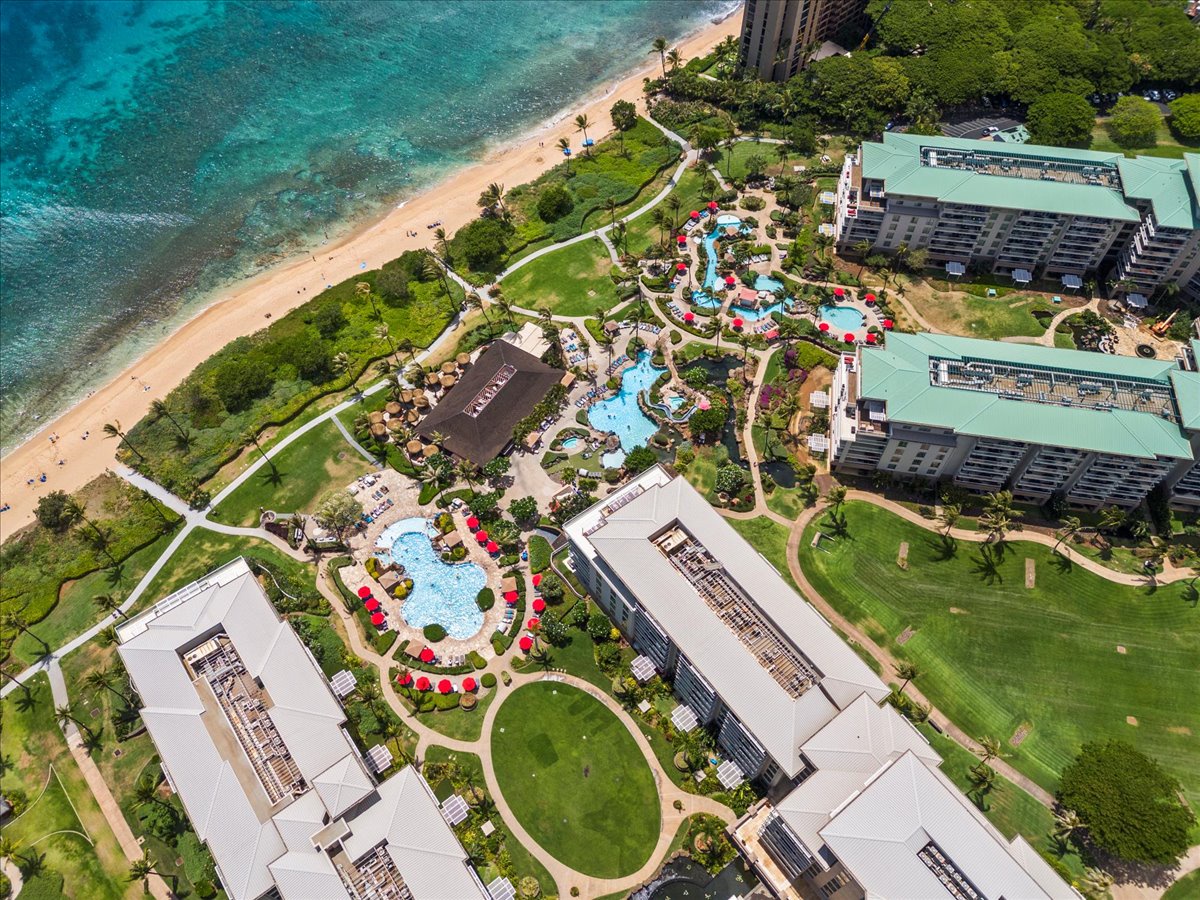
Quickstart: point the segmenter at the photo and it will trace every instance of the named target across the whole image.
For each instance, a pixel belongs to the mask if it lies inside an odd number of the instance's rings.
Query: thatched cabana
[[[431,387],[436,388],[439,382],[439,378],[438,374],[434,372],[426,373],[425,380],[426,385]]]
[[[382,411],[374,411],[368,414],[368,421],[371,425],[382,424],[384,420],[384,415]]]
[[[401,412],[401,407],[399,403],[394,401],[389,401],[385,407],[385,412],[390,416],[398,416]]]
[[[429,407],[430,403],[428,397],[423,393],[415,398],[414,403],[417,409],[425,409]]]
[[[411,403],[413,399],[414,393],[412,390],[405,389],[401,391],[400,398],[400,403],[407,405]]]
[[[401,579],[393,572],[388,571],[383,573],[379,579],[379,584],[384,591],[391,594],[395,587],[401,583]]]
[[[386,439],[388,435],[387,427],[382,423],[375,423],[370,426],[370,435],[377,440],[382,441]]]
[[[423,446],[420,441],[415,439],[407,441],[406,450],[410,455],[417,455],[422,452]]]
[[[454,386],[457,380],[453,374],[445,374],[441,376],[440,381],[443,389],[448,389]]]
[[[471,364],[470,354],[461,351],[456,358],[456,362],[459,367],[464,369]]]
[[[431,445],[424,447],[422,451],[423,456],[427,458],[437,454],[439,451],[438,447]]]
[[[456,370],[456,364],[452,361],[447,361],[442,363],[441,368],[441,372],[444,374],[453,374]]]
[[[407,422],[410,424],[416,424],[420,419],[420,414],[414,409],[410,409],[406,415]]]
[[[444,546],[449,549],[462,544],[462,535],[456,530],[443,535],[442,540]]]
[[[403,431],[406,424],[399,418],[393,418],[388,421],[386,426],[388,430],[394,434]]]
[[[509,576],[502,579],[501,588],[501,593],[507,593],[518,589],[516,577]]]

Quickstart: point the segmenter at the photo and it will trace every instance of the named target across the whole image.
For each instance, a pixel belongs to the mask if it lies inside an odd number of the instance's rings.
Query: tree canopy
[[[1120,98],[1111,111],[1106,127],[1114,142],[1122,148],[1129,149],[1155,146],[1158,126],[1161,121],[1161,114],[1155,105],[1140,97],[1129,95]]]
[[[1062,773],[1057,799],[1063,806],[1076,812],[1096,845],[1113,854],[1129,861],[1171,863],[1189,848],[1188,833],[1195,819],[1179,798],[1180,786],[1177,780],[1166,773],[1157,762],[1125,742],[1112,740],[1084,744],[1079,755]]]
[[[1169,123],[1171,128],[1177,136],[1186,141],[1195,141],[1200,140],[1200,92],[1182,96],[1169,104],[1171,115]]]
[[[1062,146],[1087,143],[1091,135],[1095,114],[1093,109],[1086,99],[1076,94],[1059,92],[1044,95],[1030,104],[1026,122],[1032,142],[1045,145]]]

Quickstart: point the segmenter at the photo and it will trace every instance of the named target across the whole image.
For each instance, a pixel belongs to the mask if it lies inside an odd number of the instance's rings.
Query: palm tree
[[[984,514],[980,517],[980,523],[984,528],[990,540],[996,543],[1001,543],[1007,531],[1012,528],[1018,517],[1012,507],[1012,494],[1008,491],[1000,491],[987,494]]]
[[[610,226],[615,227],[616,224],[615,213],[619,205],[614,197],[609,197],[605,199],[604,206],[606,210],[610,213]]]
[[[866,259],[873,245],[868,239],[861,239],[853,245],[853,250],[860,255],[860,269],[859,276],[861,277],[866,265]]]
[[[473,291],[466,295],[465,302],[469,308],[479,310],[485,319],[488,327],[490,330],[491,323],[486,311],[484,300],[477,292]]]
[[[362,281],[355,284],[355,295],[360,298],[365,297],[369,302],[375,317],[380,319],[380,314],[375,302],[372,288],[369,282]]]
[[[455,468],[456,474],[463,479],[467,483],[469,488],[474,492],[474,484],[473,477],[475,474],[475,466],[467,460],[462,460]]]
[[[1053,837],[1061,843],[1065,845],[1075,833],[1083,828],[1084,824],[1075,810],[1071,809],[1064,809],[1055,814],[1055,824],[1051,832]]]
[[[155,863],[147,852],[141,858],[132,862],[129,867],[129,872],[128,879],[131,883],[141,881],[143,886],[143,891],[148,894],[148,878],[152,874],[162,875],[155,868]]]
[[[969,773],[969,778],[976,790],[980,799],[995,786],[996,776],[995,769],[982,762],[970,768]]]
[[[993,759],[1001,757],[1002,753],[1002,744],[997,738],[986,736],[979,739],[980,748],[978,752],[981,757],[983,762],[986,763]]]
[[[435,245],[443,259],[449,262],[450,258],[448,239],[447,233],[443,227],[439,227],[434,230]]]
[[[111,595],[103,594],[93,596],[93,603],[102,610],[108,613],[118,613],[124,618],[128,618],[127,614],[122,610],[120,601]]]
[[[915,664],[905,661],[901,661],[895,667],[897,676],[903,679],[902,685],[899,689],[899,693],[903,693],[908,684],[921,674],[920,670]]]
[[[682,200],[677,196],[672,194],[667,201],[666,205],[670,213],[670,222],[671,232],[676,229],[680,212],[682,208]]]
[[[739,336],[738,342],[742,345],[743,351],[743,380],[744,384],[749,385],[748,355],[748,351],[750,343],[750,337],[747,333]]]
[[[259,443],[256,435],[253,430],[248,430],[242,434],[243,444],[251,444],[256,448],[262,457],[267,463],[273,474],[278,475],[274,462],[265,452]]]
[[[111,423],[106,423],[103,427],[103,431],[106,436],[110,438],[115,437],[119,439],[119,445],[123,443],[130,450],[143,462],[145,462],[145,458],[141,452],[133,445],[129,442],[127,434],[122,430],[119,420],[115,420]]]
[[[81,731],[92,737],[93,733],[86,723],[69,704],[57,705],[55,711],[55,715],[61,727],[65,728],[67,723],[72,723]]]
[[[613,230],[614,246],[621,246],[622,250],[622,256],[628,256],[627,227],[625,222],[616,222],[613,226]]]
[[[674,71],[683,63],[683,58],[678,49],[677,48],[673,48],[666,54],[665,61],[671,65],[671,70]]]
[[[571,159],[570,152],[570,144],[567,138],[564,137],[559,139],[557,145],[563,153],[565,157],[566,167],[568,174],[570,171],[570,163]]]
[[[666,74],[666,55],[668,47],[668,43],[665,37],[655,37],[652,43],[652,48],[649,52],[650,54],[657,53],[660,55],[660,62],[664,78]]]
[[[1100,510],[1099,517],[1099,526],[1100,530],[1113,532],[1121,528],[1125,523],[1128,517],[1127,511],[1114,505]]]
[[[331,361],[331,368],[335,374],[343,374],[349,367],[351,363],[350,356],[344,351],[340,351],[335,353]]]
[[[399,718],[389,717],[383,721],[383,738],[392,741],[396,754],[396,758],[401,766],[409,764],[412,758],[405,750],[400,740],[404,733],[405,729]]]
[[[660,206],[652,210],[651,217],[652,223],[659,228],[660,237],[659,242],[660,247],[665,246],[669,217],[666,211]]]
[[[1061,543],[1065,540],[1074,537],[1082,528],[1082,522],[1077,516],[1068,516],[1062,520],[1061,526],[1056,532],[1056,542],[1052,550],[1056,551]]]
[[[584,140],[583,142],[585,154],[590,155],[590,151],[588,143],[587,129],[594,124],[586,114],[580,114],[575,117],[574,121],[577,131],[582,132]]]
[[[961,516],[961,508],[958,504],[951,503],[943,505],[940,519],[946,530],[942,534],[948,538],[951,531]]]
[[[164,401],[159,398],[151,402],[151,412],[158,419],[165,417],[170,421],[178,433],[179,441],[181,445],[186,446],[190,444],[191,438],[190,432],[184,429],[177,420],[173,417]]]
[[[6,629],[15,630],[28,635],[40,644],[44,655],[50,654],[51,649],[47,642],[30,629],[23,616],[20,612],[14,610],[0,615],[0,626]]]
[[[7,835],[0,836],[0,858],[11,859],[15,858],[20,846],[19,842]]]
[[[1107,896],[1114,882],[1113,876],[1102,870],[1088,867],[1086,871],[1080,885],[1085,895],[1091,898],[1103,898]]]
[[[842,505],[846,501],[847,495],[847,489],[843,486],[838,485],[830,489],[826,498],[832,509],[835,514],[839,511]]]
[[[454,315],[458,310],[450,289],[445,267],[431,252],[425,250],[425,256],[422,265],[422,274],[425,279],[432,279],[436,277],[439,281],[451,305],[451,314]]]
[[[389,327],[385,322],[380,322],[375,328],[373,333],[376,340],[385,342],[388,345],[391,355],[395,356],[397,352],[396,344],[391,340]]]
[[[94,691],[108,690],[124,702],[125,698],[121,692],[115,689],[113,685],[115,676],[112,670],[108,668],[101,668],[91,672],[84,678],[84,683]]]

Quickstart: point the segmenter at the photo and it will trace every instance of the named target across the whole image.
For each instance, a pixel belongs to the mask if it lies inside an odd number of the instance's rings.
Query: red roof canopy
[[[372,594],[371,588],[367,586],[363,586],[358,589],[358,598],[365,599],[371,596]]]
[[[818,327],[821,332],[827,332],[830,330],[830,326],[828,322],[823,321],[819,323]]]
[[[466,677],[462,684],[462,689],[465,691],[472,692],[477,689],[477,683],[473,677]]]
[[[523,636],[519,642],[519,646],[522,651],[527,652],[532,648],[533,644],[532,638],[528,636]]]
[[[540,619],[537,617],[532,617],[527,620],[527,628],[532,630],[540,626]]]
[[[370,618],[371,624],[377,626],[382,625],[386,620],[385,614],[378,612],[374,612]]]
[[[378,600],[372,597],[371,597],[366,600],[364,605],[366,610],[369,612],[374,612],[380,608],[380,604]]]
[[[867,293],[864,298],[867,303],[873,303],[876,299],[876,295],[872,293]]]
[[[541,584],[543,576],[539,573],[532,576],[532,583],[535,588]]]
[[[736,279],[733,275],[729,275],[725,277],[725,283],[731,286],[736,284]]]
[[[686,312],[683,317],[683,321],[690,323],[694,321],[695,317],[694,313],[690,312]]]
[[[417,690],[422,691],[428,691],[431,686],[430,680],[426,677],[423,676],[418,678],[415,685]]]
[[[478,530],[480,523],[478,517],[472,516],[467,518],[466,523],[468,528],[473,531]]]
[[[519,595],[517,591],[508,591],[503,594],[503,599],[508,603],[516,603]]]
[[[540,613],[544,611],[546,607],[546,603],[545,600],[539,597],[534,599],[532,606],[534,611]]]
[[[778,339],[779,335],[778,329],[772,329],[763,336],[768,340],[773,340]]]
[[[681,245],[686,244],[687,238],[683,235],[679,235],[677,238],[677,243]]]
[[[493,541],[487,541],[486,549],[489,554],[496,554],[499,550],[499,546]]]
[[[432,648],[426,647],[421,650],[419,657],[422,662],[426,663],[430,663],[435,659],[435,654]]]
[[[846,333],[843,339],[845,343],[852,344],[854,341],[854,335],[850,333]]]
[[[708,204],[708,208],[711,210],[715,210],[719,207],[716,201],[710,201]]]
[[[443,694],[447,694],[452,693],[454,689],[452,683],[447,679],[441,679],[438,684],[438,691]]]
[[[681,262],[677,263],[676,267],[677,271],[687,271],[687,264],[681,261]]]

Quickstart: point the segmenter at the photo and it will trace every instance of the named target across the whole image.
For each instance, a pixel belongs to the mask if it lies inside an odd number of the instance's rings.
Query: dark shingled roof
[[[511,440],[514,428],[563,376],[562,370],[549,366],[530,354],[504,341],[498,341],[488,348],[420,424],[417,431],[429,440],[435,431],[443,435],[442,448],[481,467],[495,458]],[[492,399],[473,417],[466,410],[505,366],[511,366],[514,371]]]

